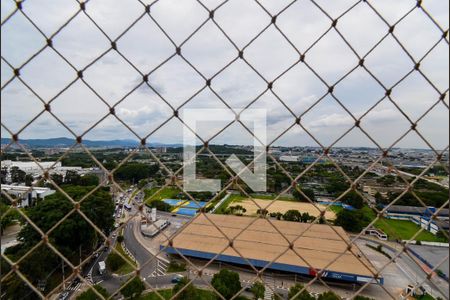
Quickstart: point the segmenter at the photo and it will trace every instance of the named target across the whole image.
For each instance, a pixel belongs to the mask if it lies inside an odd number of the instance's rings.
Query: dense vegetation
[[[242,288],[238,273],[231,271],[227,269],[223,269],[218,273],[214,274],[211,283],[214,288],[226,299],[230,299],[239,292]]]
[[[367,207],[362,208],[357,210],[352,211],[348,210],[342,210],[338,213],[335,221],[335,225],[342,226],[346,231],[358,233],[362,231],[374,218],[374,213],[371,209]]]
[[[101,241],[101,237],[79,213],[73,212],[49,234],[48,241],[60,252],[75,265],[79,264],[81,252],[81,260],[90,255]],[[45,282],[45,291],[49,291],[61,282],[61,259],[44,244],[38,247],[24,260],[19,265],[21,272],[26,276],[36,285],[40,281]],[[58,192],[38,202],[36,206],[27,209],[26,213],[37,227],[46,232],[73,210],[74,206],[62,193]],[[114,220],[112,216],[114,211],[114,204],[108,189],[104,188],[98,190],[80,204],[80,211],[96,225],[105,235],[109,235],[113,228]],[[18,235],[19,245],[7,249],[5,253],[11,260],[16,261],[42,240],[41,235],[27,222]],[[13,274],[4,280],[2,290],[6,293],[7,298],[20,299],[34,299],[38,297],[30,289],[17,275]],[[64,191],[77,202],[88,193],[89,188],[77,186],[67,186]],[[2,274],[6,274],[9,267],[3,259],[2,264]],[[66,272],[72,273],[66,264]]]
[[[413,192],[423,201],[426,206],[440,207],[444,205],[448,200],[448,194],[449,192],[447,188],[438,185],[424,180],[420,179],[413,185]],[[395,203],[395,205],[414,206],[422,207],[423,206],[417,198],[410,192],[408,192],[399,198]],[[399,192],[390,192],[387,198],[385,198],[378,196],[376,198],[378,205],[387,205],[398,198],[401,193]]]
[[[96,294],[93,290],[92,288],[91,288],[79,295],[76,299],[77,300],[104,300]],[[100,294],[105,298],[107,298],[109,297],[109,293],[104,288],[97,284],[92,287]]]
[[[159,169],[159,166],[155,164],[151,165],[139,163],[127,163],[119,167],[119,169],[113,174],[117,180],[127,181],[137,183],[141,180],[151,177],[157,173]]]

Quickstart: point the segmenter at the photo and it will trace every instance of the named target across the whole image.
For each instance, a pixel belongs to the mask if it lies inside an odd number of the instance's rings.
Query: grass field
[[[224,214],[229,205],[234,202],[239,202],[246,198],[245,197],[235,194],[231,194],[226,201],[223,202],[221,206],[218,207],[215,213],[218,214]]]
[[[156,187],[149,190],[144,191],[145,195],[146,203],[149,203],[156,200],[170,199],[174,199],[181,191],[180,189],[171,187],[167,187],[158,192],[160,188]]]
[[[395,239],[408,240],[412,238],[416,232],[420,230],[419,226],[410,221],[399,220],[387,219],[380,219],[375,223],[375,227],[380,229],[386,233],[390,239],[395,240]],[[428,231],[424,230],[414,239],[420,241],[437,242],[446,242],[439,239],[434,235]]]
[[[174,261],[171,261],[167,269],[167,273],[173,273],[182,272],[186,271],[186,264],[184,263],[178,263]]]
[[[343,210],[345,209],[341,206],[333,205],[331,206],[329,206],[328,210],[331,211],[333,211],[336,215]]]
[[[126,258],[126,262],[121,266],[117,272],[119,275],[123,275],[128,274],[134,271],[137,266],[135,262],[133,262],[125,252],[120,244],[121,243],[116,243],[115,249]]]

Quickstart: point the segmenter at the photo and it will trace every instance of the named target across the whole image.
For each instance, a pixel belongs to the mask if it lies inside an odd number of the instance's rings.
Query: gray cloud
[[[196,1],[161,0],[152,6],[151,13],[168,35],[170,40],[146,15],[117,41],[117,48],[141,73],[148,73],[175,52],[175,45],[180,45],[208,16],[208,12]],[[333,98],[327,97],[313,108],[309,109],[329,88],[301,62],[274,82],[273,90],[297,116],[303,115],[302,124],[323,144],[331,144],[355,122]],[[448,44],[442,41],[421,63],[421,71],[436,85],[437,91],[418,73],[414,73],[393,89],[392,98],[411,120],[415,121],[437,101],[441,93],[448,89]],[[142,81],[141,75],[115,51],[111,51],[85,71],[84,79],[109,105],[113,105],[133,88]],[[54,38],[54,46],[77,70],[83,68],[110,47],[110,41],[81,13]],[[208,23],[182,46],[182,53],[207,79],[238,57],[238,51],[212,22]],[[108,113],[108,107],[79,80],[52,102],[52,112],[78,134],[89,128]],[[277,25],[300,52],[304,52],[331,26],[331,21],[311,1],[298,1],[277,17]],[[296,52],[272,25],[266,32],[244,51],[245,58],[267,81],[272,81],[300,58]],[[180,57],[176,56],[149,76],[149,83],[176,109],[205,86],[205,80]],[[117,116],[143,137],[173,115],[173,110],[147,86],[143,85],[116,107]],[[51,49],[47,49],[21,70],[22,79],[47,102],[76,78],[76,72]],[[247,44],[259,31],[270,23],[271,17],[253,1],[232,0],[215,12],[215,20],[240,49]],[[239,59],[212,80],[211,87],[233,108],[243,108],[268,88],[267,84],[243,61]],[[358,64],[359,59],[332,29],[322,40],[306,53],[305,61],[330,85]],[[388,32],[388,26],[362,1],[338,21],[337,27],[359,55],[363,56]],[[2,56],[16,68],[46,43],[45,38],[19,13],[2,26]],[[385,91],[364,69],[359,68],[335,86],[334,94],[357,119],[384,96]],[[115,39],[145,11],[139,1],[97,0],[88,2],[86,11],[111,39]],[[414,63],[391,36],[365,58],[365,66],[387,87],[391,87],[414,67]],[[2,91],[2,124],[15,132],[44,108],[43,104],[16,79]],[[440,30],[418,9],[397,25],[395,33],[413,58],[418,60],[440,39]],[[388,146],[401,136],[411,125],[392,103],[383,101],[362,119],[362,127],[377,140]],[[42,0],[23,2],[24,11],[49,36],[78,9],[76,2]],[[250,107],[268,110],[268,136],[271,141],[294,123],[295,117],[269,91]],[[448,108],[441,103],[417,126],[435,148],[447,147],[448,123]],[[59,136],[68,135],[67,131],[50,116],[41,117],[22,133],[24,138]],[[91,139],[133,138],[132,133],[111,115],[89,133]],[[391,25],[415,5],[415,1],[398,1],[381,0],[371,3]],[[157,131],[150,139],[160,142],[181,142],[183,128],[179,120],[173,120]],[[223,104],[208,88],[182,108],[223,108]],[[297,125],[276,143],[286,145],[313,145],[317,144]],[[214,140],[230,144],[249,141],[250,137],[240,126],[234,125]],[[431,1],[424,3],[443,28],[448,28],[448,4],[443,1]],[[355,1],[318,1],[332,18],[340,17]],[[374,145],[363,133],[354,130],[338,145]],[[288,0],[259,0],[270,13],[276,14],[289,4]],[[398,145],[406,147],[422,147],[424,143],[418,136],[409,136]],[[14,8],[13,1],[1,3],[2,20]],[[2,60],[2,85],[13,74]],[[201,0],[210,10],[218,6],[220,0]],[[208,136],[221,124],[199,127]]]

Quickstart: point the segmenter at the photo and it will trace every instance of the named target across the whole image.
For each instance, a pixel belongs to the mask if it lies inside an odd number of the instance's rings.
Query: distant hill
[[[36,139],[20,139],[20,143],[27,146],[31,148],[52,148],[59,147],[63,148],[72,146],[75,142],[75,139],[66,138],[62,137],[62,138]],[[136,147],[140,143],[136,140],[109,140],[99,141],[87,140],[83,140],[83,145],[93,148],[94,147],[104,147],[108,148],[119,147]],[[180,147],[180,144],[168,145],[160,143],[153,143],[149,145],[152,147]],[[8,144],[11,142],[11,138],[1,138],[1,145]]]

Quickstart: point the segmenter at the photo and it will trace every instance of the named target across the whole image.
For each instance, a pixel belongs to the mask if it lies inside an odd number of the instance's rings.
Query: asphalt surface
[[[390,280],[402,282],[407,284],[403,284],[402,288],[406,288],[408,283],[415,285],[423,281],[425,282],[421,285],[427,290],[427,292],[437,297],[448,299],[449,297],[449,283],[437,276],[432,277],[431,280],[425,280],[426,276],[425,272],[423,270],[409,255],[403,253],[390,265],[396,268],[395,273],[390,275]],[[368,239],[361,237],[359,242],[364,244],[368,242],[375,245],[380,244],[383,246],[384,251],[393,257],[401,249],[399,245]],[[387,282],[385,277],[385,284],[393,284],[393,282]]]
[[[449,248],[445,247],[440,247],[421,245],[409,245],[410,249],[411,248],[430,263],[434,267],[441,270],[449,277]]]

